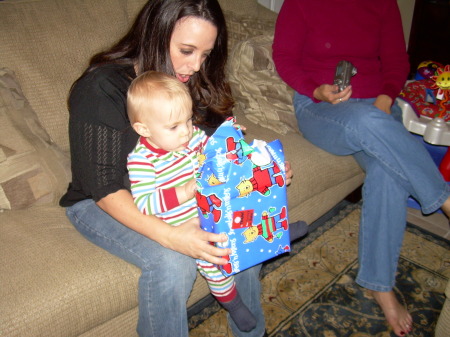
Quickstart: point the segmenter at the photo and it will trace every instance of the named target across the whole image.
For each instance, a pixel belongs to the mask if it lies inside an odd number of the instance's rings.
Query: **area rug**
[[[266,320],[267,335],[280,337],[291,336],[364,337],[375,336],[380,337],[395,336],[386,322],[380,309],[368,292],[354,282],[358,267],[357,256],[358,225],[360,213],[360,204],[352,204],[347,206],[337,215],[317,228],[305,238],[293,244],[291,253],[265,264],[262,270],[262,302]],[[450,242],[408,224],[400,259],[395,291],[402,304],[406,306],[414,319],[413,331],[409,336],[433,336],[436,323],[445,299],[444,290],[450,274]],[[214,300],[211,304],[190,318],[190,337],[233,337],[227,324],[226,313]]]

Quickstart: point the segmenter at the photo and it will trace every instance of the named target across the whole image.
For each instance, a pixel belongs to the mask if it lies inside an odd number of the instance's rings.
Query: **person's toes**
[[[394,332],[397,336],[404,336],[412,330],[413,321],[411,316],[404,306],[400,304],[392,291],[388,292],[371,292],[374,298],[380,306],[385,316],[388,323],[392,328]]]

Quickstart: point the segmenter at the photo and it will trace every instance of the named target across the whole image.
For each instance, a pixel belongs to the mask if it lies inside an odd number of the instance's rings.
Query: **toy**
[[[446,65],[445,68],[437,68],[437,74],[431,77],[435,83],[431,87],[431,89],[437,89],[436,98],[440,100],[439,109],[440,113],[438,117],[443,118],[447,112],[445,104],[449,99],[450,83],[450,65]]]
[[[419,65],[416,77],[421,80],[412,81],[406,84],[399,96],[400,99],[408,104],[398,101],[403,111],[403,122],[406,128],[410,131],[424,136],[424,140],[432,144],[450,146],[450,135],[446,136],[450,131],[447,124],[450,120],[450,104],[449,100],[450,80],[450,65],[443,66],[436,62],[430,61],[424,61]],[[418,118],[411,114],[412,109]]]
[[[415,80],[429,79],[433,76],[435,75],[437,69],[443,67],[443,65],[437,62],[431,61],[432,60],[428,60],[422,62],[418,65],[416,74],[415,75]]]
[[[439,89],[435,97],[441,101],[439,105],[440,112],[439,117],[442,118],[448,114],[445,104],[449,101],[450,79],[450,65],[446,65],[443,69],[439,68],[437,71],[437,75],[431,77],[435,82],[431,89]],[[439,166],[440,171],[446,181],[450,181],[450,151],[448,150],[444,157]]]
[[[427,74],[428,78],[408,83],[400,95],[398,103],[402,109],[403,115],[403,124],[409,131],[423,136],[424,141],[434,145],[441,145],[450,146],[450,128],[449,124],[450,118],[450,107],[449,103],[450,97],[450,64],[443,67],[438,67],[432,76],[430,69],[434,69],[434,63],[430,66],[431,61],[427,61],[420,64],[418,70],[422,69],[422,74]],[[438,166],[443,177],[448,183],[450,180],[450,150],[448,149]],[[428,71],[423,71],[424,66]]]

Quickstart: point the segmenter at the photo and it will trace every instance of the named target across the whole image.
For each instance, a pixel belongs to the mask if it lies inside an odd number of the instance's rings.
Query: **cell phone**
[[[338,62],[336,69],[334,80],[334,84],[338,86],[338,92],[340,92],[346,88],[350,83],[351,77],[357,74],[357,69],[352,63],[348,61],[343,60]]]

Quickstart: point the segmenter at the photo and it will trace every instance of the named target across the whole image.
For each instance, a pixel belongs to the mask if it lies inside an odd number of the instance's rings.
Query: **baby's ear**
[[[149,130],[146,125],[140,122],[136,122],[132,124],[133,129],[141,136],[146,138],[151,136],[151,134]]]

